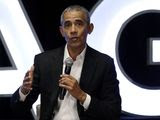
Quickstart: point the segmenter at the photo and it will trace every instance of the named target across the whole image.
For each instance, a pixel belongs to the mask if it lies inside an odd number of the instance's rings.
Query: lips
[[[70,40],[76,41],[77,39],[78,41],[78,37],[71,37]]]

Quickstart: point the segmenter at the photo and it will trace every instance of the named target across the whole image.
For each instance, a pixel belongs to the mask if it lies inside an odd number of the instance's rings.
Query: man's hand
[[[21,92],[25,95],[29,93],[32,89],[33,75],[34,70],[34,66],[32,66],[30,70],[28,70],[24,78],[23,83],[21,87]]]
[[[86,94],[83,90],[82,91],[76,79],[70,75],[65,74],[60,76],[61,78],[59,81],[59,86],[65,88],[67,91],[68,89],[68,91],[71,95],[77,99],[83,104],[83,103],[85,100],[87,95]]]

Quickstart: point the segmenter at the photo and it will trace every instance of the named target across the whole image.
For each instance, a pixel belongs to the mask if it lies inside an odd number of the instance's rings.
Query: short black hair
[[[65,12],[74,11],[83,11],[81,12],[85,13],[87,20],[86,18],[87,23],[90,23],[90,15],[88,10],[82,6],[78,5],[73,5],[69,6],[65,9],[64,10],[61,15],[60,22],[62,25],[64,18],[64,16]]]

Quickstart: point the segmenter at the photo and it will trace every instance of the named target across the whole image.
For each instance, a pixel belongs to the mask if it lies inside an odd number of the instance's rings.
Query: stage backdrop
[[[61,0],[61,3],[52,3],[52,0],[42,1],[44,0],[1,0],[0,3],[0,72],[0,94],[4,95],[7,94],[11,94],[22,84],[23,76],[33,63],[34,55],[47,50],[54,49],[66,43],[65,41],[61,36],[59,30],[59,24],[60,14],[65,7],[72,4],[79,4],[85,7],[90,11],[91,17],[91,22],[93,22],[95,26],[93,33],[88,38],[88,45],[114,58],[115,66],[116,64],[117,77],[120,82],[120,92],[122,99],[122,110],[126,113],[144,116],[160,116],[159,107],[160,109],[160,73],[160,57],[159,53],[160,49],[160,0],[123,0],[119,1],[115,0],[87,0],[83,1],[77,0]],[[38,100],[34,105],[34,108],[39,102]]]

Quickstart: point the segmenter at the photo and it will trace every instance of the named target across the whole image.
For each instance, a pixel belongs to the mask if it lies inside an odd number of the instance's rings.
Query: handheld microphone
[[[71,70],[71,68],[73,64],[73,60],[71,58],[67,58],[65,61],[65,69],[64,73],[69,75]],[[66,93],[66,89],[64,88],[60,88],[60,97],[59,95],[60,100],[63,100]]]

